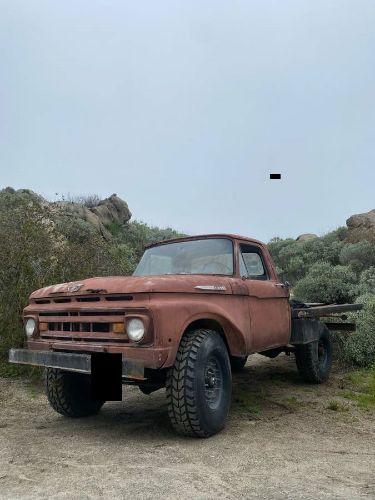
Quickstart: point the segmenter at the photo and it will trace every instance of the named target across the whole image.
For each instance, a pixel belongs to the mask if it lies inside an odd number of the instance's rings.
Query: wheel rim
[[[205,398],[208,405],[211,409],[216,409],[219,405],[222,394],[223,386],[223,381],[222,370],[220,365],[218,361],[215,357],[210,357],[207,362],[205,370]]]
[[[327,351],[325,343],[321,340],[318,343],[318,357],[319,365],[321,368],[325,366],[327,359]]]

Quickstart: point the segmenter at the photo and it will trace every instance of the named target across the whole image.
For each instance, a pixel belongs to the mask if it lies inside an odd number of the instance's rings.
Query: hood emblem
[[[195,286],[195,290],[196,289],[212,291],[226,291],[226,287],[223,285],[199,285]]]
[[[79,283],[74,283],[67,286],[67,291],[70,292],[77,292],[85,284]]]

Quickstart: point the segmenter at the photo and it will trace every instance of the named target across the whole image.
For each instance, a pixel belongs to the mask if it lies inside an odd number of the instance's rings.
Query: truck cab
[[[89,415],[99,410],[106,400],[113,399],[113,387],[128,383],[137,384],[145,394],[166,386],[169,414],[173,427],[182,434],[207,438],[222,428],[229,410],[231,389],[231,372],[244,366],[248,355],[258,352],[272,356],[291,348],[292,320],[288,284],[280,282],[266,246],[257,240],[230,234],[213,234],[168,240],[148,246],[132,276],[98,277],[44,287],[32,293],[23,314],[26,337],[26,349],[11,349],[10,362],[31,364],[45,367],[47,396],[53,408],[64,416],[75,417]]]

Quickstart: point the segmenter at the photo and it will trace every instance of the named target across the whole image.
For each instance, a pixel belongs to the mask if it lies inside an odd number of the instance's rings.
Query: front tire
[[[296,346],[295,353],[296,362],[299,373],[305,382],[310,383],[319,384],[325,382],[329,377],[332,364],[332,345],[328,328],[324,325],[322,325],[322,329],[318,341],[312,342],[304,345]]]
[[[224,426],[229,410],[231,399],[231,369],[227,349],[220,335],[215,331],[204,329],[198,329],[187,333],[182,338],[177,354],[174,366],[170,369],[167,376],[166,387],[169,417],[174,428],[179,433],[186,436],[206,438],[220,431]]]
[[[50,404],[55,411],[65,416],[74,418],[90,416],[97,413],[103,405],[104,401],[95,400],[91,399],[91,379],[90,375],[81,374],[58,369],[48,368],[45,371],[45,383],[46,393]]]

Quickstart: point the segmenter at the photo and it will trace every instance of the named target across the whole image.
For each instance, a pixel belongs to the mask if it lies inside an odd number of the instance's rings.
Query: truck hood
[[[143,277],[133,276],[125,277],[121,276],[109,277],[100,277],[92,278],[66,283],[48,286],[35,291],[29,297],[33,299],[53,296],[66,295],[86,295],[91,293],[110,294],[123,294],[146,293],[158,292],[181,293],[209,293],[232,294],[232,290],[229,277],[209,275],[166,275],[162,276],[149,276]]]

